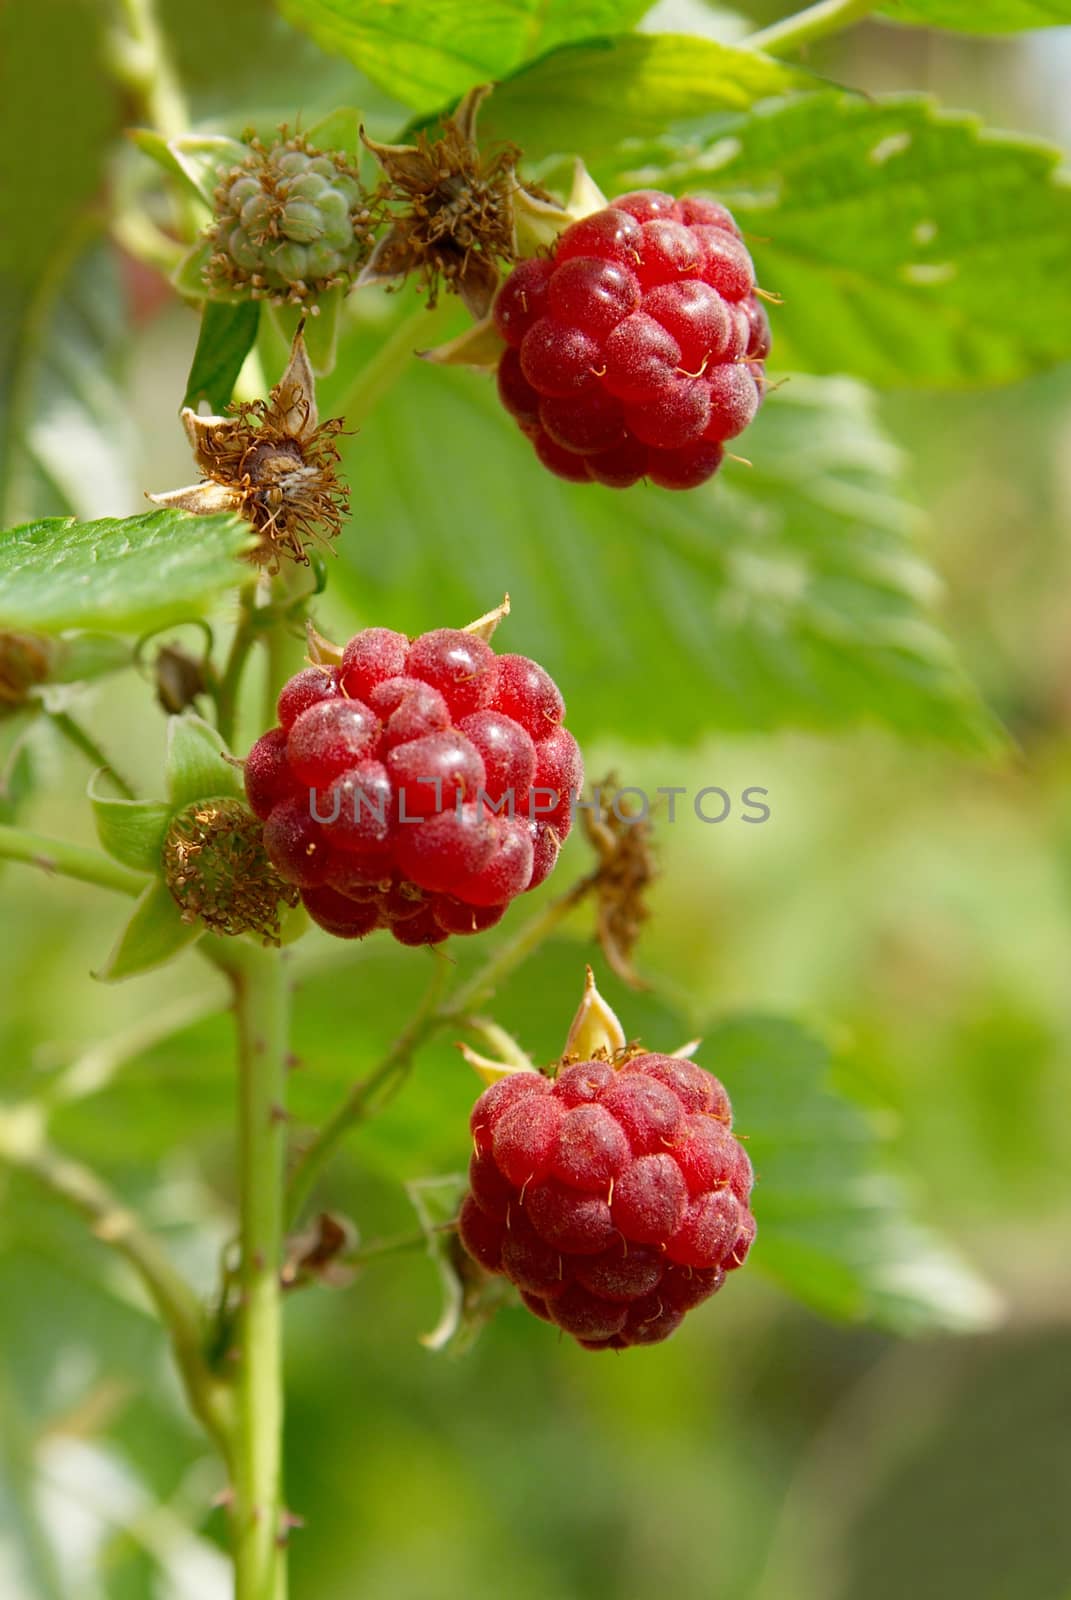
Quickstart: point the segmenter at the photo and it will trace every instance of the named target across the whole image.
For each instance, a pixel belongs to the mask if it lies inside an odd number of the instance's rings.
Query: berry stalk
[[[496,987],[540,947],[594,886],[595,877],[586,877],[523,924],[514,937],[508,940],[447,1000],[440,999],[450,968],[446,961],[436,957],[436,969],[421,1006],[375,1070],[357,1082],[301,1154],[292,1171],[287,1190],[287,1215],[290,1225],[297,1220],[318,1177],[351,1130],[379,1110],[385,1096],[398,1087],[408,1071],[417,1050],[447,1026],[466,1026],[470,1013],[493,993]]]
[[[280,1271],[283,1233],[283,1180],[285,1157],[285,1080],[288,1043],[289,995],[279,952],[235,941],[215,954],[232,983],[238,1040],[239,1104],[239,1177],[241,1236],[239,1347],[233,1444],[233,1529],[237,1600],[285,1600],[287,1583],[282,1495],[283,1353]]]
[[[875,7],[876,0],[819,0],[815,4],[798,13],[753,34],[743,41],[743,47],[772,54],[782,55],[793,53],[811,42],[839,31],[865,18]]]
[[[145,888],[147,880],[143,874],[136,872],[94,849],[40,835],[24,829],[8,825],[0,825],[0,859],[18,861],[35,866],[50,874],[54,873],[136,897]]]

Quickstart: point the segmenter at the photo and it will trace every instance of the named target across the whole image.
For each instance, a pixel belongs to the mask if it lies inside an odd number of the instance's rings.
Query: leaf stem
[[[771,54],[783,55],[793,53],[815,40],[840,31],[865,17],[874,10],[877,0],[820,0],[815,4],[796,14],[746,37],[741,47]]]
[[[57,874],[133,896],[140,895],[148,881],[145,875],[131,870],[98,851],[62,840],[57,840],[12,826],[0,825],[0,858],[18,861],[35,866],[49,873]]]
[[[238,1041],[239,1115],[239,1180],[241,1235],[239,1342],[233,1453],[235,1600],[286,1600],[282,1461],[283,1398],[281,1282],[286,1113],[284,1108],[290,996],[280,952],[233,940],[213,956],[232,981]]]
[[[421,304],[417,309],[406,315],[379,345],[370,360],[359,370],[350,384],[332,406],[332,412],[345,418],[348,426],[358,427],[364,422],[382,396],[388,392],[404,368],[417,352],[418,345],[422,342],[426,346],[431,340],[435,314]]]
[[[84,1216],[96,1237],[118,1251],[137,1273],[168,1333],[190,1406],[227,1459],[228,1455],[229,1397],[226,1386],[213,1375],[204,1357],[204,1327],[201,1311],[193,1291],[160,1246],[116,1195],[89,1169],[57,1152],[47,1141],[42,1109],[31,1103],[0,1112],[0,1160],[29,1175]]]
[[[373,1116],[405,1080],[417,1049],[445,1027],[464,1024],[467,1017],[508,976],[532,954],[592,889],[597,877],[591,874],[574,885],[566,894],[552,901],[520,927],[516,935],[499,947],[486,963],[447,1001],[440,1000],[450,969],[445,957],[437,955],[434,975],[418,1010],[373,1071],[357,1082],[302,1152],[292,1170],[287,1189],[287,1214],[289,1226],[297,1220],[319,1175],[352,1128]]]
[[[64,712],[49,713],[50,720],[56,729],[66,738],[68,742],[88,759],[95,769],[106,768],[116,787],[126,799],[135,800],[137,796],[135,789],[119,772],[101,747],[83,727],[72,716]]]
[[[286,1190],[286,1210],[289,1226],[297,1220],[317,1178],[351,1129],[375,1113],[407,1075],[414,1052],[440,1025],[438,1003],[449,976],[449,962],[437,951],[433,956],[434,972],[421,1004],[375,1069],[357,1082],[302,1152],[292,1170]]]

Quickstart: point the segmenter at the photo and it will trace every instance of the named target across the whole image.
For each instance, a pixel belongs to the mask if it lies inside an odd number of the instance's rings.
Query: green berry
[[[269,148],[252,139],[245,160],[222,175],[215,195],[216,219],[209,236],[215,248],[205,273],[209,286],[270,296],[279,303],[308,301],[336,285],[353,283],[373,245],[371,222],[359,176],[342,155],[312,150],[299,135]]]

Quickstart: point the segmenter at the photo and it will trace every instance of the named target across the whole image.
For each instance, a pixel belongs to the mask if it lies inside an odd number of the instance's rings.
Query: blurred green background
[[[1071,1076],[1071,634],[1068,629],[1071,387],[1066,370],[989,394],[884,397],[880,415],[905,454],[912,500],[926,511],[918,542],[944,582],[943,622],[1017,746],[992,763],[873,732],[707,737],[685,749],[599,737],[598,688],[562,679],[594,775],[611,768],[632,784],[768,788],[773,817],[763,828],[683,822],[659,835],[663,872],[637,962],[663,1003],[606,984],[630,1031],[667,1050],[723,1012],[762,1011],[798,1017],[833,1043],[837,1079],[871,1108],[920,1219],[940,1228],[994,1287],[1004,1309],[984,1331],[911,1339],[823,1320],[749,1269],[666,1345],[612,1359],[588,1355],[518,1310],[503,1312],[464,1356],[437,1356],[417,1342],[439,1317],[436,1272],[419,1250],[369,1265],[349,1289],[296,1294],[288,1308],[288,1497],[309,1525],[292,1539],[296,1600],[638,1600],[655,1592],[706,1600],[1071,1600],[1071,1528],[1064,1507],[1071,1457]],[[53,1203],[24,1181],[0,1172],[0,1592],[5,1600],[216,1600],[227,1593],[219,1474],[183,1412],[162,1339],[125,1274]],[[233,1178],[229,1028],[221,1017],[191,1023],[55,1118],[56,1142],[106,1171],[206,1286],[230,1231]],[[93,982],[122,910],[95,892],[4,867],[0,1058],[6,1096],[31,1092],[91,1047],[161,1011],[179,1020],[212,1001],[196,957],[116,991]],[[1071,29],[993,43],[866,26],[809,59],[821,73],[874,90],[925,88],[1007,125],[1067,142]],[[169,0],[163,12],[198,117],[228,116],[235,103],[266,120],[356,99],[387,131],[404,117],[255,1]],[[427,1049],[406,1092],[352,1142],[321,1192],[371,1239],[414,1231],[404,1181],[463,1169],[473,1081],[447,1040]],[[324,939],[303,957],[293,1088],[298,1120],[314,1122],[398,1029],[426,976],[423,957],[379,944],[332,953]],[[126,465],[82,459],[76,418],[60,452],[99,491],[98,513],[140,510],[140,491],[189,481],[190,461],[175,416],[196,332],[193,313],[132,277],[121,319],[136,334],[114,402]],[[98,191],[126,113],[100,69],[96,9],[66,0],[42,0],[34,26],[48,30],[47,71],[73,109],[67,129],[44,117],[33,149],[5,134],[2,151],[15,189],[34,163],[85,199]],[[451,482],[458,551],[493,538],[501,570],[518,569],[510,645],[559,666],[538,605],[525,607],[524,551],[480,490],[480,461],[453,459],[439,414],[469,380],[421,372],[409,381],[407,426]],[[415,632],[441,623],[433,577],[409,582],[363,506],[360,435],[351,447],[355,515],[323,617],[337,629],[374,620]],[[494,1012],[540,1058],[558,1052],[593,947],[586,915],[504,990]],[[159,786],[163,718],[145,736],[146,685],[130,674],[99,687],[80,710],[149,793]],[[35,828],[89,841],[82,764],[43,735],[33,740]],[[11,323],[50,250],[48,205],[37,195],[33,245],[0,256]],[[613,657],[614,618],[583,585],[583,551],[570,581],[595,681]],[[486,445],[516,465],[517,503],[547,491],[502,417]],[[654,25],[739,32],[732,18],[688,2],[656,7]],[[30,118],[37,86],[13,51],[8,113]],[[372,424],[365,439],[370,482],[392,471]],[[560,872],[587,866],[575,839]],[[630,647],[658,650],[653,629]]]

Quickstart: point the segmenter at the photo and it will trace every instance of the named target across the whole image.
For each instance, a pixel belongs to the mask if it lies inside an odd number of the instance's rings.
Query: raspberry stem
[[[114,75],[134,97],[149,124],[166,139],[173,139],[187,132],[191,124],[185,97],[174,69],[153,0],[120,0],[125,32],[116,30],[110,42],[109,64]],[[175,217],[181,236],[190,242],[197,237],[202,222],[196,201],[176,187],[173,196]]]
[[[492,993],[498,984],[534,953],[564,919],[596,885],[596,874],[580,880],[564,895],[552,901],[527,922],[447,1001],[439,1000],[451,969],[448,961],[436,955],[434,976],[416,1013],[374,1070],[356,1083],[302,1153],[293,1168],[287,1190],[287,1215],[290,1226],[297,1220],[319,1175],[351,1130],[374,1115],[406,1078],[417,1050],[447,1026],[465,1026],[469,1015]]]
[[[356,1083],[298,1158],[293,1168],[287,1188],[286,1205],[288,1222],[291,1226],[298,1218],[318,1177],[350,1130],[376,1113],[407,1074],[415,1051],[441,1026],[439,1004],[450,970],[450,962],[438,952],[432,952],[433,974],[420,1006],[374,1070]]]
[[[864,18],[874,9],[876,0],[820,0],[815,4],[796,14],[756,32],[743,41],[742,47],[777,55],[793,53],[813,41],[837,32]]]
[[[358,428],[420,350],[436,342],[436,318],[443,314],[421,305],[417,310],[404,317],[385,340],[378,345],[373,356],[358,372],[349,386],[333,405],[337,414],[345,417],[349,428]]]
[[[231,982],[237,1027],[239,1098],[240,1293],[238,1362],[233,1440],[233,1527],[236,1582],[235,1600],[286,1600],[286,1568],[282,1490],[282,1432],[283,1428],[282,1327],[280,1273],[283,1243],[283,1182],[286,1140],[285,1098],[290,996],[279,952],[232,940],[210,952]]]
[[[98,851],[62,840],[57,840],[9,825],[0,825],[0,859],[18,861],[83,882],[133,896],[140,894],[148,881],[145,876],[124,866]]]
[[[50,719],[55,729],[59,732],[97,768],[107,769],[115,786],[123,797],[133,800],[137,798],[135,789],[117,770],[102,748],[74,718],[63,712],[50,713]]]

